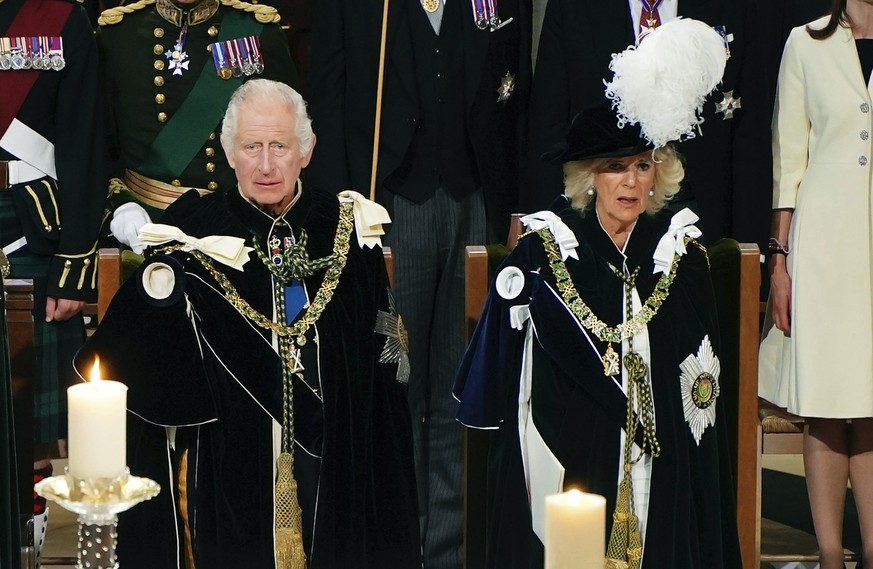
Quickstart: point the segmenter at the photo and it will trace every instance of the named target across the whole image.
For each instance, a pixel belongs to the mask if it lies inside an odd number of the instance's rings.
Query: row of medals
[[[495,31],[500,27],[501,21],[495,11],[488,14],[477,10],[474,20],[475,24],[479,29],[484,30],[489,27],[491,31]],[[442,0],[420,0],[423,7],[427,12],[432,13],[436,12],[440,7]]]
[[[216,60],[217,73],[221,79],[228,80],[232,77],[251,76],[257,74],[261,74],[264,70],[264,65],[259,48],[256,54],[251,53],[255,50],[245,49],[246,57],[223,57],[219,60]],[[227,55],[230,50],[226,50],[223,46],[232,43],[238,45],[239,40],[230,40],[226,42],[218,42],[211,44],[210,48],[213,53],[217,50],[221,50],[222,56]],[[254,41],[259,43],[257,39],[253,38]]]
[[[60,53],[45,54],[40,53],[30,54],[26,51],[22,49],[14,49],[10,52],[6,52],[0,53],[0,70],[4,71],[9,70],[48,70],[61,71],[65,66],[65,61],[63,57]]]
[[[217,72],[222,79],[228,80],[232,77],[241,77],[242,75],[251,76],[256,74],[260,74],[264,71],[264,66],[260,59],[253,60],[248,60],[241,62],[233,61],[230,63],[230,67],[223,67]]]

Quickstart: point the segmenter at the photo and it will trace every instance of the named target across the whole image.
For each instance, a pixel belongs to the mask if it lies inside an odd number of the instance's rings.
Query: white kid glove
[[[112,221],[110,223],[110,229],[112,233],[119,242],[129,247],[137,254],[142,254],[143,248],[138,242],[137,238],[140,228],[151,221],[150,217],[143,207],[138,204],[133,202],[129,202],[124,204],[115,210]]]

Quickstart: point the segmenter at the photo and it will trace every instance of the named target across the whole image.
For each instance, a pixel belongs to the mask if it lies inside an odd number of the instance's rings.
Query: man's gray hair
[[[224,116],[221,134],[221,143],[227,149],[232,148],[237,126],[237,118],[240,107],[248,103],[278,103],[286,105],[293,110],[296,116],[296,132],[300,155],[304,156],[311,148],[313,140],[313,133],[311,125],[311,120],[306,111],[306,103],[300,94],[284,83],[265,79],[255,79],[246,82],[233,93]]]

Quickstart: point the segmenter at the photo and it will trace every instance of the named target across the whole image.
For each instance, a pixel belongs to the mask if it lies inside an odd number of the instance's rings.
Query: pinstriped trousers
[[[466,346],[463,335],[464,301],[464,249],[469,244],[485,244],[486,228],[483,195],[481,189],[457,202],[443,188],[437,188],[433,196],[420,205],[395,194],[393,200],[393,222],[386,240],[392,251],[394,265],[394,292],[398,310],[408,331],[411,369],[408,393],[413,429],[424,567],[428,569],[460,569],[462,565],[463,490],[463,427],[455,420],[457,403],[451,394],[454,377]]]

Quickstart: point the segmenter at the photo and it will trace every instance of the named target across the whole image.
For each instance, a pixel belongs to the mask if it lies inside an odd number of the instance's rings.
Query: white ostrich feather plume
[[[613,72],[613,80],[606,84],[606,96],[610,99],[619,119],[619,126],[626,124],[639,124],[645,139],[659,148],[672,141],[693,138],[704,119],[700,116],[706,96],[720,83],[727,60],[725,45],[721,35],[705,23],[691,19],[677,18],[662,25],[647,34],[639,46],[631,46],[624,51],[613,55],[610,68]]]

